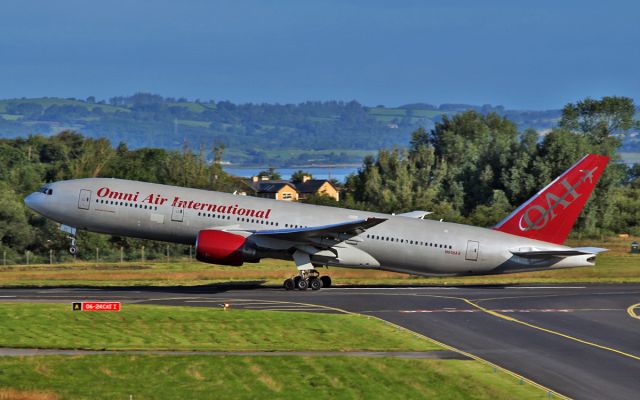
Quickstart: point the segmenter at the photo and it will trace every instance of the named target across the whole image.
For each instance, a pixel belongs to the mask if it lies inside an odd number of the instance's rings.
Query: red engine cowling
[[[196,259],[202,262],[217,264],[236,266],[241,266],[244,261],[256,261],[256,251],[246,245],[246,238],[240,235],[230,233],[216,230],[203,230],[198,233],[196,244]]]

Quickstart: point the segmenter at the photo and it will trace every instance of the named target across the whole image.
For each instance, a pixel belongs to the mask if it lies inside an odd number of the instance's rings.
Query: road
[[[111,300],[132,303],[210,307],[221,307],[225,302],[232,308],[340,313],[347,312],[375,316],[496,364],[564,395],[578,399],[625,399],[640,398],[640,318],[640,307],[634,310],[633,305],[640,303],[640,285],[571,285],[567,286],[479,286],[394,288],[380,287],[338,287],[318,291],[288,292],[280,289],[210,286],[159,288],[155,287],[103,288],[0,289],[0,301],[47,301],[66,302],[88,300]]]

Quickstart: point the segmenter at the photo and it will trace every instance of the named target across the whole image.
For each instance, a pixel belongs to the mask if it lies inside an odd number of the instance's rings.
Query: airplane
[[[606,156],[588,154],[492,228],[488,228],[424,219],[428,212],[414,211],[395,215],[290,202],[203,190],[111,178],[86,178],[49,183],[25,198],[25,204],[34,211],[61,224],[60,229],[69,234],[71,254],[77,254],[76,237],[77,230],[195,245],[197,260],[207,263],[237,266],[270,258],[294,261],[298,272],[282,284],[286,290],[331,287],[329,275],[320,275],[319,268],[333,266],[385,270],[423,276],[488,275],[595,265],[596,254],[607,250],[593,247],[570,248],[563,244],[609,160]]]

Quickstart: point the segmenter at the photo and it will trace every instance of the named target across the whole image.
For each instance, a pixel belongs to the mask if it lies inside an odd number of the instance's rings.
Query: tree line
[[[64,131],[48,138],[40,135],[14,139],[0,139],[0,252],[7,252],[9,260],[22,260],[26,251],[41,255],[48,254],[51,249],[58,255],[65,254],[69,244],[63,233],[59,231],[57,224],[27,209],[23,202],[23,198],[40,187],[43,183],[71,179],[91,177],[110,177],[222,191],[234,191],[238,185],[238,180],[224,172],[219,163],[224,148],[220,146],[214,146],[210,149],[201,148],[194,152],[186,144],[182,150],[169,151],[156,148],[146,148],[131,150],[123,142],[114,148],[107,139],[91,139],[72,131]],[[80,236],[81,258],[92,259],[95,253],[94,249],[99,248],[103,257],[116,256],[122,246],[130,258],[145,245],[146,258],[164,257],[167,245],[158,242],[81,232]],[[171,254],[183,254],[187,249],[183,246],[171,245]]]
[[[595,237],[617,233],[640,234],[640,165],[628,166],[619,162],[617,152],[622,134],[638,123],[633,120],[634,105],[630,99],[612,97],[598,100],[587,99],[564,107],[559,125],[541,138],[534,130],[520,131],[511,120],[492,112],[487,114],[471,111],[444,117],[430,131],[420,128],[414,131],[408,148],[380,149],[376,156],[366,157],[359,171],[344,181],[340,203],[322,196],[311,196],[306,202],[392,213],[420,210],[433,211],[431,218],[490,227],[590,151],[613,158],[578,221],[574,234]],[[0,251],[7,251],[10,258],[21,257],[27,250],[41,255],[51,250],[62,254],[69,245],[56,224],[28,210],[22,199],[46,182],[87,177],[111,177],[230,192],[243,188],[238,178],[225,174],[220,165],[225,149],[220,145],[192,150],[187,143],[179,150],[152,148],[129,149],[123,142],[114,147],[107,139],[92,139],[71,130],[48,137],[36,135],[25,138],[0,139]],[[88,249],[79,256],[88,259],[93,257],[92,249],[96,247],[115,254],[124,246],[128,255],[145,244],[148,258],[163,257],[166,244],[83,232],[81,236],[81,248]],[[172,254],[185,251],[184,247],[172,246]]]
[[[491,227],[587,153],[596,153],[611,157],[611,161],[577,222],[574,235],[599,236],[622,232],[640,234],[638,223],[640,215],[640,165],[628,166],[621,163],[617,153],[622,135],[638,124],[633,119],[635,108],[631,99],[620,97],[605,97],[599,100],[587,99],[564,107],[559,124],[542,138],[533,130],[519,131],[513,122],[495,113],[483,114],[471,111],[444,118],[429,132],[421,128],[413,133],[409,148],[382,149],[375,157],[367,157],[358,173],[348,178],[343,195],[345,205],[391,213],[418,210],[433,211],[432,218]]]

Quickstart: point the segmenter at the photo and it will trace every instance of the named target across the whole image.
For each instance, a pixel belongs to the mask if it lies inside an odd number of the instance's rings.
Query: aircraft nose
[[[34,211],[39,211],[39,207],[38,206],[40,202],[38,196],[39,198],[40,193],[35,192],[30,194],[24,198],[24,202],[27,207]]]

